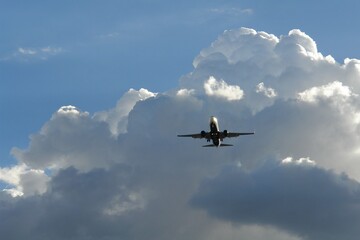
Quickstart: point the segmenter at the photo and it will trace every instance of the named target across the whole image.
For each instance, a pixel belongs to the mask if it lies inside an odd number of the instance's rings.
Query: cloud
[[[57,116],[64,116],[72,118],[78,118],[83,116],[84,117],[88,117],[89,115],[89,113],[87,112],[82,112],[74,106],[70,105],[66,106],[62,106],[53,117],[54,119]]]
[[[256,87],[256,92],[259,93],[263,93],[266,97],[271,98],[276,97],[277,95],[276,91],[272,88],[266,88],[263,82],[259,83]]]
[[[91,113],[70,105],[59,108],[37,133],[32,134],[27,149],[13,148],[12,153],[19,165],[0,169],[1,180],[9,185],[6,191],[0,191],[0,230],[7,239],[31,238],[38,239],[229,239],[240,238],[278,240],[356,239],[359,233],[356,227],[360,214],[357,209],[360,176],[359,159],[360,150],[359,59],[347,59],[338,64],[331,56],[322,56],[312,38],[298,29],[281,36],[244,28],[225,32],[195,58],[193,71],[181,78],[177,88],[163,93],[155,93],[145,89],[131,89],[121,97],[113,108]],[[218,116],[221,130],[238,131],[256,131],[256,135],[224,140],[237,146],[232,148],[203,149],[201,140],[176,138],[176,134],[197,133],[208,128],[208,118],[212,115]],[[11,198],[19,193],[24,193],[22,197]]]
[[[259,97],[254,90],[262,83],[269,85],[274,89],[279,97],[286,99],[295,97],[300,92],[315,86],[323,85],[331,82],[340,81],[347,85],[350,81],[356,85],[350,74],[346,78],[344,69],[348,68],[351,64],[347,62],[342,66],[336,63],[330,55],[324,57],[317,49],[316,42],[307,35],[299,30],[290,31],[288,35],[277,37],[275,35],[264,32],[258,32],[252,29],[244,28],[240,28],[242,29],[225,31],[217,40],[212,43],[210,47],[203,49],[193,62],[195,69],[190,74],[185,76],[180,79],[180,87],[190,89],[200,89],[204,82],[211,76],[217,79],[223,79],[228,85],[240,85],[246,96],[243,100],[254,109],[261,109],[274,101],[270,99],[265,100]]]
[[[195,92],[195,90],[193,89],[181,89],[177,91],[176,95],[179,96],[184,96],[184,97],[188,96],[192,96]]]
[[[20,164],[9,168],[8,167],[0,168],[0,180],[4,182],[9,185],[4,191],[8,193],[13,197],[26,196],[30,196],[36,194],[43,194],[46,190],[46,184],[51,179],[45,174],[44,170],[38,169],[31,169],[24,164]]]
[[[209,12],[216,14],[223,15],[235,16],[248,15],[252,15],[254,12],[254,10],[250,8],[245,8],[227,7],[224,7],[220,8],[215,8],[209,9]]]
[[[217,176],[204,182],[197,193],[191,201],[194,206],[204,209],[211,215],[225,220],[245,224],[253,224],[270,225],[292,232],[305,239],[357,239],[359,232],[357,226],[360,222],[359,202],[360,192],[360,184],[349,178],[344,174],[338,175],[326,170],[308,165],[304,166],[304,161],[300,159],[296,162],[279,165],[272,163],[250,172],[245,171],[237,167],[227,167]]]
[[[115,108],[107,111],[101,112],[95,114],[94,118],[100,121],[108,122],[111,133],[115,136],[119,135],[118,134],[126,132],[127,122],[127,118],[129,113],[133,108],[138,101],[143,101],[149,98],[154,97],[158,94],[154,93],[142,88],[138,91],[131,89],[126,93],[121,98],[117,103]]]
[[[235,85],[229,85],[223,80],[217,81],[214,77],[210,77],[207,81],[204,82],[204,89],[206,94],[210,96],[215,96],[221,98],[223,98],[229,101],[239,100],[242,99],[242,98],[244,94],[240,87]]]
[[[98,38],[105,39],[114,39],[122,37],[120,36],[122,35],[118,32],[111,32],[113,33],[103,34],[98,36]]]
[[[337,97],[343,98],[345,102],[352,94],[350,88],[347,86],[343,86],[342,82],[336,81],[323,86],[311,88],[299,93],[298,97],[301,101],[310,102],[316,102],[321,98],[325,98],[329,99]]]
[[[301,158],[297,160],[295,160],[291,157],[288,157],[284,159],[280,162],[283,164],[299,164],[297,165],[305,164],[314,165],[316,164],[315,161],[309,159],[309,157],[303,158]]]
[[[0,58],[1,61],[8,61],[12,60],[21,61],[25,61],[44,60],[48,60],[49,57],[55,56],[60,54],[64,52],[64,49],[60,47],[47,46],[45,47],[38,47],[34,48],[24,47],[20,47],[10,55]]]
[[[89,173],[82,174],[72,168],[62,171],[51,180],[48,191],[40,197],[33,197],[16,201],[6,208],[2,207],[0,211],[3,217],[6,213],[6,220],[0,222],[2,233],[9,239],[18,239],[24,238],[29,234],[29,239],[37,239],[46,238],[59,239],[78,238],[97,239],[120,235],[126,236],[131,229],[124,225],[122,221],[111,213],[116,210],[118,214],[128,211],[138,211],[137,200],[131,197],[135,189],[131,191],[126,190],[129,185],[129,174],[123,173],[129,169],[119,167],[114,167],[111,171],[100,170],[95,170]],[[122,202],[121,211],[114,206],[114,202]],[[116,182],[113,188],[103,187]],[[19,225],[22,226],[16,229],[14,228]],[[21,222],[17,221],[21,218]]]
[[[50,169],[55,170],[74,166],[83,171],[87,171],[97,167],[107,167],[114,160],[112,155],[102,154],[106,151],[116,153],[116,141],[110,137],[111,133],[107,123],[95,120],[90,116],[88,112],[84,112],[73,106],[64,106],[54,113],[49,121],[45,123],[40,132],[31,136],[31,141],[27,150],[23,150],[16,148],[12,149],[12,154],[21,162],[32,168],[39,169]]]
[[[32,49],[28,49],[20,48],[18,49],[18,53],[25,55],[33,55],[37,54],[37,51]]]

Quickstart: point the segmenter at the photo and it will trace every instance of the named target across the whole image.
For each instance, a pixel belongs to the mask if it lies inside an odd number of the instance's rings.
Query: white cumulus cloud
[[[110,110],[96,113],[94,118],[100,121],[108,122],[111,133],[115,136],[119,135],[118,134],[126,132],[127,123],[127,119],[128,115],[138,101],[142,101],[152,97],[154,97],[158,94],[150,92],[146,89],[141,88],[139,91],[131,89],[121,97],[121,99],[117,102],[116,107]]]
[[[302,164],[315,165],[316,163],[316,162],[312,160],[308,157],[305,158],[301,158],[297,160],[295,160],[291,157],[288,157],[284,159],[280,162],[283,164],[298,164],[298,165]]]
[[[194,95],[195,91],[194,89],[181,89],[177,91],[176,95],[178,96],[182,96],[187,97],[185,96],[190,96]]]
[[[29,196],[37,194],[42,194],[46,191],[47,187],[46,186],[50,178],[46,175],[44,170],[38,169],[32,169],[22,163],[18,165],[11,167],[0,168],[0,181],[5,182],[8,186],[4,191],[10,194],[14,197],[23,196]]]
[[[276,97],[277,95],[276,91],[272,88],[270,87],[266,88],[263,82],[262,82],[260,83],[256,86],[256,91],[257,93],[261,93],[265,95],[266,97],[271,98]]]
[[[205,93],[210,96],[213,96],[225,99],[229,101],[239,100],[243,98],[244,93],[239,86],[233,85],[229,85],[223,80],[217,80],[213,77],[211,76],[208,80],[204,82],[204,85]]]
[[[352,94],[350,88],[347,86],[343,86],[342,82],[336,81],[326,85],[318,87],[313,87],[302,92],[300,92],[298,96],[299,100],[307,102],[317,102],[319,99],[324,98],[333,98],[335,97],[345,99],[349,98]]]

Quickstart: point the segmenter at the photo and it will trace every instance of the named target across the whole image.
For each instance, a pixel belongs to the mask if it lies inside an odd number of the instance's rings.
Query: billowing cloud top
[[[178,88],[173,91],[157,94],[144,89],[137,90],[131,89],[121,97],[114,108],[91,114],[72,106],[61,107],[43,126],[41,130],[31,136],[29,146],[25,149],[13,148],[12,153],[18,161],[18,165],[0,169],[0,180],[9,185],[0,194],[0,213],[4,221],[0,221],[0,230],[6,239],[160,239],[242,239],[293,240],[358,239],[360,179],[359,157],[360,153],[360,111],[359,107],[360,77],[360,60],[346,58],[343,63],[338,63],[330,56],[322,56],[313,38],[297,29],[281,37],[247,28],[242,28],[225,32],[195,58],[193,71],[181,78]],[[207,128],[208,118],[211,114],[217,116],[222,130],[237,131],[256,131],[256,135],[230,141],[237,147],[216,149],[203,149],[200,141],[176,138],[176,134],[198,132]]]
[[[223,98],[230,101],[243,99],[242,98],[244,93],[243,92],[240,88],[239,86],[230,86],[223,80],[218,81],[213,77],[211,76],[204,84],[205,93],[210,96],[215,96],[221,98]]]

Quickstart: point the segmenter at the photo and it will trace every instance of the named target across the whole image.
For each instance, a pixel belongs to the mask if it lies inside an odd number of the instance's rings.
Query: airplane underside
[[[221,140],[217,138],[213,138],[211,139],[207,139],[207,142],[210,142],[212,139],[212,143],[214,144],[203,145],[203,147],[221,147],[230,146],[234,146],[231,144],[223,144]]]
[[[204,139],[204,138],[208,141],[206,142],[211,142],[212,140],[212,144],[205,145],[202,147],[215,147],[234,146],[230,144],[222,144],[222,142],[224,138],[228,138],[237,137],[241,135],[252,135],[255,133],[253,132],[240,133],[238,132],[228,132],[227,130],[221,131],[219,129],[218,121],[216,117],[212,116],[211,118],[210,116],[210,122],[209,127],[210,125],[210,131],[208,132],[204,131],[204,130],[199,133],[192,134],[178,135],[178,137],[188,137]]]

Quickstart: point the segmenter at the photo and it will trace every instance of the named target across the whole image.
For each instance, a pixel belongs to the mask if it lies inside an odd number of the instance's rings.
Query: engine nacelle
[[[201,130],[201,137],[204,138],[205,138],[206,134],[207,133],[203,130],[202,132]]]
[[[223,131],[223,136],[226,137],[228,136],[228,131],[226,130]]]

